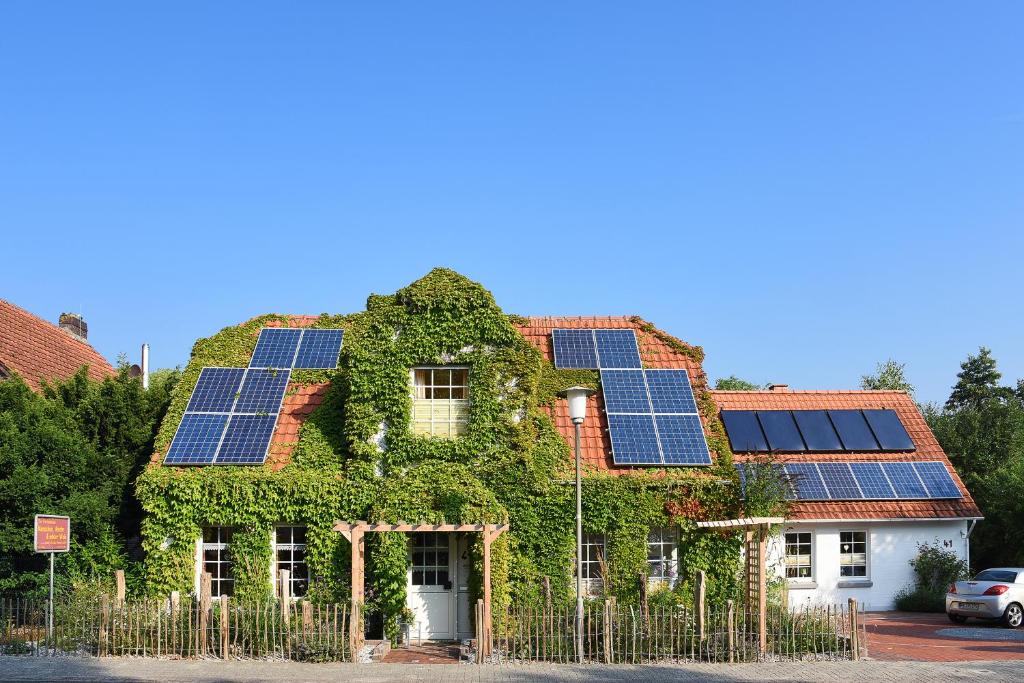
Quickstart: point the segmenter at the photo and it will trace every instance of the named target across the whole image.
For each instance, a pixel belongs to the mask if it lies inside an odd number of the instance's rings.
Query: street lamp
[[[581,486],[580,433],[586,414],[587,398],[597,393],[593,390],[585,387],[575,386],[560,392],[558,395],[567,399],[570,417],[575,427],[576,539],[576,637],[577,661],[582,663],[583,651],[583,590],[581,566],[582,560],[582,509]]]

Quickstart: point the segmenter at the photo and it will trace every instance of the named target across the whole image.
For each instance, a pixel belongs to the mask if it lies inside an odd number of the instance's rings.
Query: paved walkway
[[[997,624],[972,620],[963,625],[955,625],[943,614],[885,612],[866,615],[865,621],[868,637],[868,655],[873,659],[895,661],[907,660],[920,661],[953,662],[995,660],[1018,660],[1024,662],[1024,629],[1006,629]]]
[[[1005,661],[948,663],[863,661],[859,662],[775,663],[729,665],[702,664],[678,666],[578,666],[562,665],[487,666],[470,665],[306,664],[289,662],[215,661],[175,661],[152,659],[111,658],[107,659],[75,658],[0,657],[0,681],[13,683],[47,681],[60,683],[99,680],[127,683],[215,681],[219,683],[249,682],[287,683],[341,681],[356,683],[417,682],[435,681],[469,683],[577,683],[590,680],[605,683],[650,681],[654,683],[685,681],[804,681],[849,682],[885,681],[891,683],[941,683],[957,681],[1021,681],[1024,677],[1024,662]]]

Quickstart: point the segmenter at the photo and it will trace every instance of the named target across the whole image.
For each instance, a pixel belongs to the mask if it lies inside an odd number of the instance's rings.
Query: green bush
[[[902,588],[894,597],[896,608],[902,611],[927,612],[945,612],[945,596],[949,585],[956,581],[969,577],[969,567],[955,552],[943,549],[937,545],[919,544],[917,556],[911,559],[910,563],[915,573],[915,586]]]

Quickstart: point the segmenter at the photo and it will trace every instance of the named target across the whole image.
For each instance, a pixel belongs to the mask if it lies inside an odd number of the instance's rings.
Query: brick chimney
[[[71,313],[61,313],[59,319],[59,327],[78,339],[86,342],[88,333],[88,326],[84,319],[79,314]]]
[[[768,385],[768,390],[772,392],[777,392],[781,393],[790,391],[788,384],[777,384],[773,383]]]

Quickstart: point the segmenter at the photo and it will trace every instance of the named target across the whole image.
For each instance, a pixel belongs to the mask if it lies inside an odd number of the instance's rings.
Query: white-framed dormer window
[[[415,368],[411,371],[412,391],[412,431],[417,434],[453,438],[465,434],[468,429],[470,406],[469,383],[469,371],[467,367],[447,366],[443,367],[423,367]]]
[[[785,532],[785,566],[786,578],[791,581],[812,581],[813,575],[812,533],[801,531]]]
[[[851,530],[849,531],[840,531],[839,539],[840,577],[845,578],[867,578],[867,532],[862,530]]]
[[[661,585],[674,586],[678,573],[678,536],[675,528],[655,528],[650,531],[648,537],[648,581],[651,586]]]
[[[288,570],[290,574],[289,579],[289,596],[294,597],[303,597],[307,594],[309,585],[308,567],[306,559],[306,534],[307,530],[305,526],[282,525],[275,527],[274,534],[275,570],[273,575],[275,588],[275,592],[279,594],[278,580],[280,576],[280,570]]]
[[[211,597],[218,597],[222,595],[232,596],[234,586],[233,563],[230,548],[230,544],[233,532],[233,527],[215,526],[204,528],[201,547],[201,571],[211,574]]]
[[[584,533],[582,537],[582,553],[580,565],[580,572],[584,587],[584,591],[588,594],[596,594],[603,588],[606,563],[606,542],[604,533]]]

